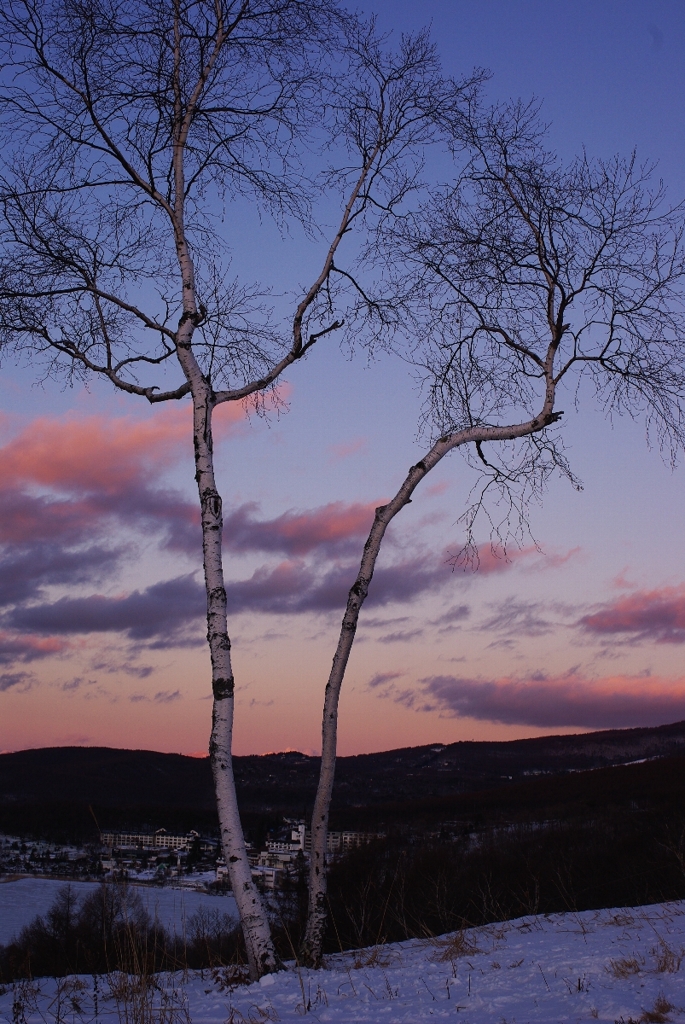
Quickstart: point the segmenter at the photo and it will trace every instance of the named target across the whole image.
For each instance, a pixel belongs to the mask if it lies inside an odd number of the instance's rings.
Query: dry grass
[[[476,943],[468,936],[464,930],[460,930],[448,939],[442,939],[434,940],[434,943],[437,948],[436,952],[430,959],[434,962],[452,962],[463,957],[472,956],[483,951],[478,948]]]
[[[660,938],[658,946],[651,948],[651,953],[654,958],[654,967],[649,969],[649,973],[675,973],[679,971],[685,955],[685,950],[676,951]],[[646,970],[646,962],[644,957],[635,956],[610,960],[607,972],[615,978],[624,980],[631,976]]]
[[[651,951],[655,958],[656,965],[655,969],[657,973],[675,973],[679,971],[683,958],[683,949],[677,952],[673,949],[661,938],[658,945]]]
[[[110,996],[115,1001],[120,1024],[191,1024],[187,1001],[182,989],[177,989],[172,975],[155,975],[144,973],[128,974],[121,972],[114,972],[108,976]]]
[[[27,1016],[32,1016],[37,1012],[38,1000],[41,993],[40,985],[36,982],[29,980],[21,980],[13,984],[12,1017],[13,1024],[26,1024]]]
[[[56,1024],[62,1024],[70,1016],[73,1023],[77,1017],[82,1018],[84,1014],[83,1006],[87,988],[83,979],[77,977],[73,978],[66,978],[56,979],[56,989],[55,996],[48,1006],[47,1011]]]
[[[387,950],[382,946],[376,946],[365,949],[358,950],[355,955],[353,962],[353,968],[358,969],[376,967],[387,967],[391,965],[393,961],[393,957],[388,955]]]
[[[634,956],[627,958],[611,959],[606,970],[610,974],[615,978],[625,980],[631,976],[639,973],[644,969],[645,963],[644,958]]]
[[[666,1024],[669,1020],[668,1014],[675,1008],[662,993],[658,995],[655,1001],[653,1009],[644,1011],[639,1019],[640,1024]]]
[[[231,1007],[225,1024],[266,1024],[266,1022],[276,1022],[280,1019],[273,1007],[262,1008],[254,1004],[249,1010],[246,1018],[237,1008]]]
[[[644,1010],[636,1021],[631,1015],[626,1019],[622,1017],[615,1024],[669,1024],[671,1019],[669,1015],[675,1008],[673,1004],[666,998],[664,994],[659,994],[655,1000],[654,1007],[650,1010]]]
[[[629,913],[621,911],[604,920],[603,924],[606,926],[629,927],[635,925],[636,921],[635,917]]]
[[[211,975],[213,983],[221,992],[226,991],[231,991],[237,987],[250,984],[249,968],[245,965],[227,965],[229,966],[216,967],[211,969]]]

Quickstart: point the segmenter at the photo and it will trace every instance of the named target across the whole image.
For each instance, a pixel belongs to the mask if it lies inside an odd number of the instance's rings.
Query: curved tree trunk
[[[326,860],[330,804],[333,790],[337,749],[337,723],[340,692],[356,632],[360,611],[368,593],[385,532],[392,519],[408,504],[417,485],[448,452],[466,443],[514,439],[542,430],[561,415],[553,413],[554,387],[548,384],[544,407],[539,417],[521,424],[504,427],[469,428],[440,439],[420,462],[411,467],[407,476],[394,498],[387,504],[376,509],[374,522],[365,545],[358,575],[349,593],[338,642],[325,692],[322,728],[322,752],[319,781],[312,814],[308,917],[302,948],[302,962],[315,967],[320,964],[327,918],[326,900],[327,886]]]
[[[340,691],[354,640],[361,608],[366,598],[386,529],[393,518],[411,499],[411,494],[427,471],[423,462],[412,467],[401,489],[390,503],[376,509],[373,525],[365,545],[358,575],[349,593],[338,642],[325,692],[322,728],[322,751],[319,781],[312,814],[309,877],[309,900],[307,926],[302,948],[302,956],[305,963],[315,967],[320,964],[327,917],[326,901],[327,883],[326,859],[330,805],[333,789],[337,749],[337,726]]]

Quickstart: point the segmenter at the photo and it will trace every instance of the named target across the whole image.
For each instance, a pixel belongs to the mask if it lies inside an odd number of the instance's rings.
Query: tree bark
[[[365,545],[358,575],[349,593],[338,642],[325,692],[322,726],[322,752],[319,781],[312,814],[309,877],[309,897],[307,925],[301,953],[304,964],[315,967],[320,966],[327,919],[326,899],[327,889],[326,861],[329,815],[334,782],[337,748],[337,726],[340,692],[356,632],[360,612],[367,595],[385,533],[392,519],[408,504],[417,485],[448,452],[466,443],[514,439],[542,430],[561,415],[553,413],[554,385],[549,382],[541,416],[527,422],[506,427],[489,427],[469,428],[440,439],[420,462],[412,467],[394,498],[387,504],[376,509],[374,522]]]
[[[376,509],[373,524],[365,545],[358,575],[349,593],[338,642],[325,692],[322,728],[322,750],[320,774],[312,815],[309,878],[309,900],[307,926],[302,951],[304,962],[315,967],[320,965],[327,915],[326,903],[327,881],[326,859],[329,816],[334,781],[337,750],[337,725],[340,691],[354,640],[361,608],[366,598],[387,526],[402,508],[411,501],[411,494],[428,471],[424,461],[411,468],[401,488],[391,502]]]
[[[272,941],[268,917],[259,892],[253,880],[240,819],[232,760],[232,734],[234,714],[234,679],[231,662],[231,647],[227,626],[227,602],[224,582],[222,549],[223,531],[222,501],[216,485],[213,458],[212,416],[217,399],[209,380],[203,373],[192,348],[193,332],[203,316],[198,308],[194,262],[186,239],[184,210],[186,189],[184,163],[184,152],[194,108],[206,79],[202,77],[184,115],[180,87],[180,23],[176,16],[174,26],[174,71],[175,115],[173,160],[174,200],[171,216],[182,288],[182,312],[176,335],[177,357],[190,387],[193,403],[193,435],[195,466],[201,511],[204,575],[207,600],[207,639],[211,657],[213,705],[209,752],[215,787],[222,848],[243,931],[251,980],[256,980],[281,966]],[[218,37],[210,60],[215,59],[222,44]]]
[[[176,348],[179,361],[190,387],[193,403],[193,436],[196,480],[200,499],[204,574],[207,599],[207,634],[212,671],[213,712],[209,752],[216,793],[222,848],[243,931],[250,973],[252,980],[279,969],[281,964],[272,941],[268,917],[259,892],[252,878],[239,814],[232,760],[232,734],[234,711],[234,678],[231,663],[231,647],[227,626],[227,604],[223,573],[222,540],[223,523],[222,500],[217,488],[214,474],[212,419],[216,398],[209,382],[203,374],[192,350],[192,336],[198,317],[196,306],[193,263],[183,240],[179,238],[177,246],[183,283],[183,312],[176,335]]]
[[[213,466],[211,421],[212,405],[210,400],[205,403],[196,403],[194,410],[194,437],[196,453],[197,480],[201,506],[204,569],[207,599],[208,642],[211,656],[213,701],[212,728],[209,749],[217,801],[222,847],[243,930],[251,978],[256,979],[280,967],[271,938],[268,918],[258,890],[252,878],[239,814],[232,760],[232,735],[234,711],[234,680],[231,663],[231,646],[227,628],[226,592],[224,585],[222,558],[222,502],[215,483]]]
[[[196,477],[200,499],[203,543],[203,560],[207,600],[208,642],[211,656],[213,701],[212,728],[209,749],[216,794],[222,847],[243,930],[251,978],[256,979],[281,967],[271,938],[268,917],[259,892],[252,878],[239,814],[232,761],[232,734],[234,710],[234,680],[231,663],[231,646],[227,628],[227,613],[222,560],[222,502],[214,477],[211,424],[213,405],[210,389],[207,385],[202,396],[194,394],[194,434]]]

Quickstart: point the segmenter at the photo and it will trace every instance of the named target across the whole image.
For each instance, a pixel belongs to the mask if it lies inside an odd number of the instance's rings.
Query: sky
[[[682,536],[685,478],[646,443],[644,423],[606,417],[588,402],[567,409],[562,429],[572,468],[584,484],[581,492],[555,478],[541,504],[531,509],[531,538],[494,553],[483,528],[478,571],[452,569],[449,559],[464,543],[459,520],[475,478],[458,454],[439,465],[390,529],[360,626],[341,700],[340,753],[349,754],[411,745],[660,724],[685,718],[685,551]],[[51,380],[38,383],[35,367],[3,362],[0,388],[0,751],[73,743],[205,754],[211,715],[209,662],[203,639],[203,593],[188,406],[154,408],[97,383],[67,387]],[[321,703],[344,604],[376,505],[391,496],[426,447],[416,430],[421,398],[405,365],[389,357],[348,356],[332,339],[291,370],[279,389],[284,406],[259,419],[234,405],[217,413],[217,473],[225,510],[225,569],[237,691],[235,753],[320,749]],[[553,145],[566,158],[631,152],[655,161],[674,201],[685,197],[685,11],[679,2],[423,2],[378,2],[366,8],[394,35],[430,24],[447,73],[459,75],[478,65],[491,70],[488,94],[494,99],[538,97]],[[234,261],[248,277],[275,273],[274,286],[285,288],[306,279],[321,256],[320,243],[293,235],[283,240],[274,227],[237,210]]]

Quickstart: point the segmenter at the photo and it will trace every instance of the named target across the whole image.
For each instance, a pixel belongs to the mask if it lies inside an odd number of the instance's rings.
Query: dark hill
[[[556,796],[544,797],[546,777],[685,753],[685,721],[666,726],[501,742],[463,742],[447,745],[438,744],[339,758],[332,824],[346,828],[453,817],[472,816],[468,794],[478,793],[477,801],[482,807],[484,791],[501,794],[483,801],[506,805],[518,802],[517,791],[529,793],[533,802],[556,804]],[[55,747],[0,755],[0,831],[56,836],[95,833],[94,817],[104,827],[152,827],[213,829],[216,821],[209,759],[147,751],[84,747]],[[277,820],[281,815],[306,816],[311,808],[319,762],[317,758],[291,752],[234,759],[241,809],[247,826]],[[654,772],[640,772],[651,779]]]

